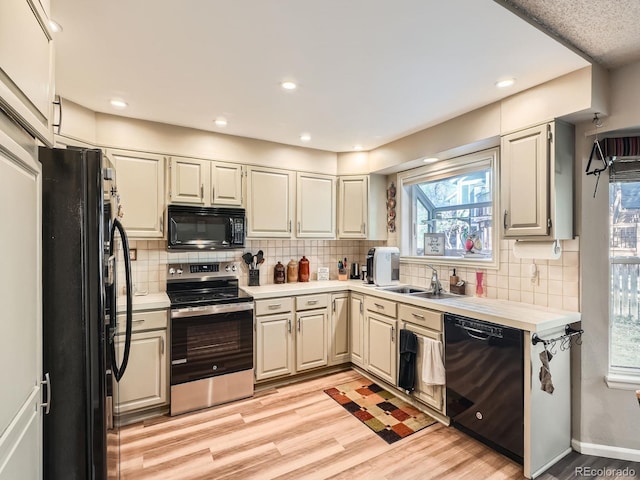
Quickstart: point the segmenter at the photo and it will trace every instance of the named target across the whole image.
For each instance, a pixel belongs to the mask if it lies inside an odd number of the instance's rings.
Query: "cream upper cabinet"
[[[0,77],[0,106],[5,106],[32,135],[47,145],[53,145],[53,135],[51,127],[51,121],[53,114],[53,96],[54,48],[51,34],[47,26],[48,20],[47,15],[39,1],[21,0],[1,0],[0,5],[0,62],[2,73]]]
[[[243,191],[242,187],[243,169],[242,165],[220,162],[210,162],[211,174],[211,205],[243,206]]]
[[[297,206],[296,211],[297,215],[296,234],[297,238],[335,238],[336,212],[336,179],[332,176],[297,172],[296,192]]]
[[[364,299],[363,295],[351,293],[349,303],[349,324],[351,355],[351,362],[359,366],[365,366],[365,354],[364,350],[365,346],[364,339],[365,326],[364,305]]]
[[[503,232],[504,238],[561,239],[573,238],[573,182],[574,160],[574,126],[563,122],[554,121],[503,136],[501,140],[501,176],[500,180]]]
[[[294,201],[295,175],[290,171],[250,166],[247,170],[247,237],[269,237],[292,238],[292,224]]]
[[[345,238],[379,240],[387,239],[386,216],[386,177],[379,175],[339,176],[338,183],[338,238]]]
[[[136,238],[162,238],[164,233],[164,156],[126,151],[114,151],[108,150],[106,153],[116,167],[117,187],[124,213],[122,221],[129,237]]]
[[[243,191],[242,186],[243,166],[236,164],[171,156],[169,164],[169,185],[168,200],[172,203],[181,203],[208,206],[241,206],[243,202]]]
[[[350,302],[348,293],[336,293],[331,295],[331,308],[329,318],[329,364],[332,365],[349,362],[351,354],[349,322],[349,306]]]
[[[169,202],[176,203],[186,203],[200,205],[205,205],[205,191],[208,191],[209,181],[209,161],[177,157],[171,157],[169,160],[169,175],[170,179],[169,192]]]

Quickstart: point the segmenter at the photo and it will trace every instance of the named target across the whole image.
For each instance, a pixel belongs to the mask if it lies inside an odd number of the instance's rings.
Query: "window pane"
[[[492,259],[492,181],[491,169],[487,167],[480,170],[424,182],[414,185],[416,236],[415,255],[422,255],[424,251],[424,233],[445,233],[445,256],[472,256]]]
[[[610,358],[612,367],[640,368],[640,275],[639,238],[638,224],[640,216],[640,182],[627,182],[623,183],[611,183],[609,188],[610,208],[610,261],[611,265],[610,318],[611,335],[610,340],[611,353]]]

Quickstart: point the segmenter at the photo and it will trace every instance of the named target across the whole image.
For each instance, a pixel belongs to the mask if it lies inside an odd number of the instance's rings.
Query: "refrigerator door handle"
[[[47,372],[45,375],[45,379],[40,382],[44,390],[46,385],[46,402],[41,403],[40,407],[44,409],[44,413],[45,415],[49,414],[50,410],[52,394],[51,382],[49,373]]]
[[[119,382],[125,372],[129,358],[132,329],[132,292],[131,269],[131,263],[128,240],[125,230],[118,218],[114,219],[110,234],[110,256],[113,255],[115,231],[118,230],[122,243],[122,248],[124,255],[124,260],[126,284],[126,323],[125,344],[121,366],[117,366],[117,359],[115,349],[115,337],[110,341],[112,371],[114,378]],[[114,320],[114,324],[117,324],[117,293],[114,288],[115,282],[112,286],[112,302],[113,306],[110,314]]]

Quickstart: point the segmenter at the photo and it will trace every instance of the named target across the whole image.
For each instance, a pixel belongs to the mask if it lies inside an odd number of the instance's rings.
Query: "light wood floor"
[[[261,392],[252,398],[178,417],[163,417],[125,427],[122,431],[122,475],[124,479],[161,479],[165,480],[214,479],[365,479],[369,480],[400,479],[523,479],[521,466],[456,430],[437,423],[393,444],[389,445],[324,393],[323,389],[363,377],[354,371],[347,371],[296,384]],[[576,478],[550,476],[549,478]]]

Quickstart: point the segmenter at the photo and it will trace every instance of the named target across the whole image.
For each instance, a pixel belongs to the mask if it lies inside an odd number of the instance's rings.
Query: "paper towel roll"
[[[555,260],[560,258],[562,251],[560,241],[516,241],[513,248],[513,253],[516,258],[539,259],[550,259]]]

